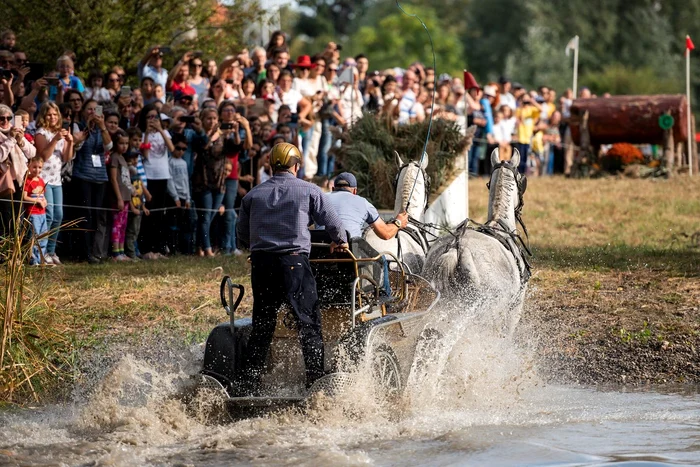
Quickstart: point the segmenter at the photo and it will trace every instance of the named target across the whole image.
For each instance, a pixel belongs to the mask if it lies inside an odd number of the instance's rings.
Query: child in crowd
[[[131,183],[131,179],[128,167],[124,155],[129,151],[129,138],[126,132],[119,128],[115,133],[115,139],[109,163],[109,178],[111,186],[110,197],[112,201],[111,205],[117,209],[113,216],[112,233],[111,237],[112,243],[112,256],[115,261],[127,261],[131,259],[125,255],[124,245],[127,227],[129,208],[133,188]]]
[[[171,252],[179,251],[186,254],[189,250],[188,245],[190,244],[192,233],[190,228],[189,215],[187,211],[190,207],[191,203],[190,186],[188,168],[187,164],[183,157],[187,148],[187,142],[184,134],[174,134],[172,140],[174,146],[174,150],[169,161],[170,171],[171,178],[168,181],[167,187],[168,193],[173,200],[176,207],[181,209],[172,210],[169,217],[170,233],[171,233],[168,246]]]
[[[35,242],[30,260],[30,265],[53,265],[53,261],[46,254],[46,250],[48,242],[48,237],[46,234],[48,227],[46,219],[46,210],[47,202],[44,195],[45,191],[45,183],[40,177],[43,164],[43,160],[41,156],[36,156],[31,159],[28,168],[28,174],[25,181],[23,193],[23,201],[27,203],[27,211],[29,219],[32,225]]]
[[[134,150],[130,150],[126,155],[125,158],[129,167],[130,180],[133,188],[127,225],[124,248],[127,256],[132,259],[138,259],[136,241],[140,232],[142,214],[147,216],[151,214],[145,206],[146,195],[150,196],[137,167],[140,154]]]

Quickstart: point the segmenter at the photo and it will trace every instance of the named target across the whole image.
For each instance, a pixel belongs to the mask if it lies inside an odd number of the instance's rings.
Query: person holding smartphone
[[[155,46],[150,48],[139,62],[137,69],[138,77],[140,81],[147,77],[152,79],[155,84],[160,84],[165,90],[168,79],[168,71],[163,68],[163,55],[170,52],[169,47]]]
[[[174,148],[170,133],[163,128],[160,118],[160,112],[154,103],[144,107],[139,116],[139,127],[143,134],[141,150],[144,159],[143,163],[148,181],[148,189],[151,195],[151,200],[147,205],[148,209],[152,211],[151,215],[145,218],[139,242],[139,248],[145,258],[156,259],[162,257],[165,252],[167,236],[165,230],[165,213],[161,210],[166,207],[168,198],[167,185],[170,174],[168,152],[172,152]]]
[[[49,237],[46,252],[47,260],[55,264],[61,264],[60,260],[56,253],[56,245],[59,231],[63,218],[63,192],[61,172],[62,166],[73,158],[73,137],[69,129],[64,126],[62,117],[58,106],[52,102],[48,102],[41,106],[37,120],[37,132],[35,136],[35,144],[38,154],[44,161],[41,177],[45,183],[45,195],[47,203],[46,210],[46,218],[48,229],[51,233]]]
[[[77,149],[73,166],[72,183],[77,189],[77,200],[83,208],[79,216],[86,219],[78,225],[83,236],[81,256],[91,264],[99,264],[102,260],[101,256],[106,253],[106,248],[101,245],[106,245],[107,233],[104,211],[99,211],[104,205],[106,184],[108,180],[105,153],[112,149],[112,141],[104,121],[104,117],[96,112],[98,105],[94,99],[87,99],[84,104],[81,113],[81,122],[74,126],[73,139]]]

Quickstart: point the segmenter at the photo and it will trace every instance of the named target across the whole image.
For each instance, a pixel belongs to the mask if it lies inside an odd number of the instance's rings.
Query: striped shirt
[[[289,172],[276,173],[270,180],[255,187],[243,198],[237,225],[237,238],[240,246],[249,247],[250,251],[262,251],[278,253],[310,253],[311,245],[311,237],[308,226],[314,223],[325,226],[332,240],[339,244],[347,241],[340,218],[319,187],[299,179]]]

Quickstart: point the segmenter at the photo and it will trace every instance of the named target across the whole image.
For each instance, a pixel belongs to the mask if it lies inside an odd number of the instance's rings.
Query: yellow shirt
[[[530,144],[533,135],[535,123],[539,117],[540,113],[539,109],[538,109],[532,105],[527,105],[529,106],[518,107],[515,114],[519,121],[517,128],[517,133],[516,138],[518,143],[523,144]]]

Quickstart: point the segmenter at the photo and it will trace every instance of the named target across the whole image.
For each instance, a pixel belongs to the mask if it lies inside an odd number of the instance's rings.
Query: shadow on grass
[[[570,269],[596,271],[605,270],[615,270],[624,271],[642,268],[667,272],[674,275],[700,277],[700,251],[696,248],[659,248],[647,246],[612,245],[606,246],[574,247],[556,247],[533,244],[532,248],[533,254],[532,263],[534,268],[541,267],[556,269]]]

